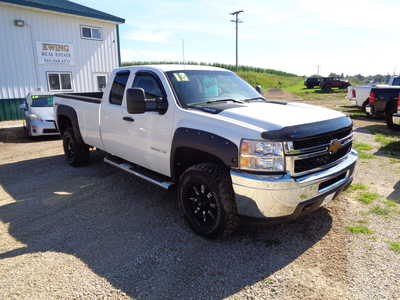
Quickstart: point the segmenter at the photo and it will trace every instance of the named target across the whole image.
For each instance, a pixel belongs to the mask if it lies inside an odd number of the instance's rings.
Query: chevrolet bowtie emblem
[[[340,150],[342,147],[342,145],[340,141],[336,140],[332,140],[329,145],[328,148],[329,154],[333,154]]]

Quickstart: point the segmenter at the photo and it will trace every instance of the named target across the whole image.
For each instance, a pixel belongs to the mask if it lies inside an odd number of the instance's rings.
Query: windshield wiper
[[[190,104],[190,106],[194,106],[204,104],[209,104],[221,102],[227,102],[229,101],[244,104],[242,103],[246,103],[245,102],[241,100],[231,99],[221,99],[217,100],[209,100],[207,101],[194,103]]]
[[[244,99],[241,101],[247,101],[258,100],[262,100],[266,101],[267,99],[261,96],[257,97]]]

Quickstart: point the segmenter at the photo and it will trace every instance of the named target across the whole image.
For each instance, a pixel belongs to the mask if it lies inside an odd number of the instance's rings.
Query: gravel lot
[[[209,241],[192,234],[177,211],[174,191],[167,192],[103,163],[101,154],[94,150],[90,165],[82,168],[71,168],[64,162],[60,140],[56,138],[27,139],[23,137],[21,122],[1,122],[0,128],[0,299],[116,298],[139,299],[217,299],[221,298],[244,299],[400,299],[400,254],[389,249],[388,241],[400,241],[400,211],[398,206],[392,207],[389,215],[384,216],[366,213],[369,208],[385,199],[400,200],[400,163],[382,154],[372,134],[377,130],[386,131],[383,122],[360,119],[355,121],[357,140],[373,145],[376,159],[361,160],[355,182],[367,185],[369,192],[379,193],[383,197],[368,205],[355,200],[358,191],[344,193],[326,208],[293,223],[274,226],[261,231],[243,230],[226,241]],[[353,225],[360,220],[376,233],[367,235],[355,235],[346,230],[344,226]],[[329,99],[314,103],[343,110],[354,111],[344,99]]]

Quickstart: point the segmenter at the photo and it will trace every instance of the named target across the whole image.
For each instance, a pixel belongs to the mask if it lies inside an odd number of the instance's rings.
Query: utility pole
[[[243,22],[238,19],[238,15],[243,12],[243,10],[239,10],[239,11],[232,12],[231,15],[235,16],[235,20],[232,20],[230,21],[236,23],[236,71],[238,71],[238,24]]]
[[[319,75],[319,70],[320,66],[318,64],[317,66],[317,75]]]

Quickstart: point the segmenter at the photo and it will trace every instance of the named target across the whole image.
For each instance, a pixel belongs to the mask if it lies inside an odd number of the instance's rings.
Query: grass
[[[365,190],[367,189],[367,186],[362,184],[353,184],[347,189],[350,191]]]
[[[364,226],[346,226],[345,228],[349,231],[354,234],[371,234],[373,233],[368,227]]]
[[[358,153],[358,157],[361,159],[375,159],[376,157],[375,155],[359,151]]]
[[[357,150],[359,158],[364,159],[375,159],[376,157],[375,155],[363,152],[364,151],[368,151],[373,149],[373,146],[370,145],[365,143],[355,143],[353,146],[353,148]]]
[[[303,78],[295,76],[284,76],[264,73],[249,71],[239,71],[237,74],[246,81],[253,86],[260,85],[265,90],[272,88],[280,88],[285,89],[291,86],[298,84],[298,82],[303,82]]]
[[[400,137],[398,136],[394,136],[386,134],[380,133],[376,133],[375,136],[375,141],[379,142],[382,146],[381,150],[386,154],[388,154],[398,156],[400,155]]]
[[[322,90],[318,88],[312,89],[307,89],[304,85],[304,81],[302,77],[301,80],[299,80],[294,84],[284,87],[284,89],[299,96],[304,99],[310,100],[315,99],[320,99],[322,94],[323,95],[328,95],[331,97],[333,96],[339,98],[344,98],[345,96],[345,90],[333,89],[330,91],[326,92],[320,91]]]
[[[396,207],[398,204],[396,202],[389,200],[384,200],[383,203],[388,206],[391,207]]]
[[[363,224],[367,224],[370,222],[367,220],[357,220],[356,223]]]
[[[385,216],[390,214],[391,210],[387,208],[383,208],[378,206],[376,206],[368,211],[371,213],[373,213],[379,215]]]
[[[390,249],[397,253],[400,253],[400,243],[398,242],[393,242],[389,244],[389,249]]]
[[[372,148],[374,147],[370,145],[365,143],[354,143],[352,147],[358,151],[366,151],[374,149]]]
[[[364,192],[362,193],[355,199],[365,204],[369,204],[373,202],[375,200],[379,198],[380,196],[379,194],[367,192]]]

